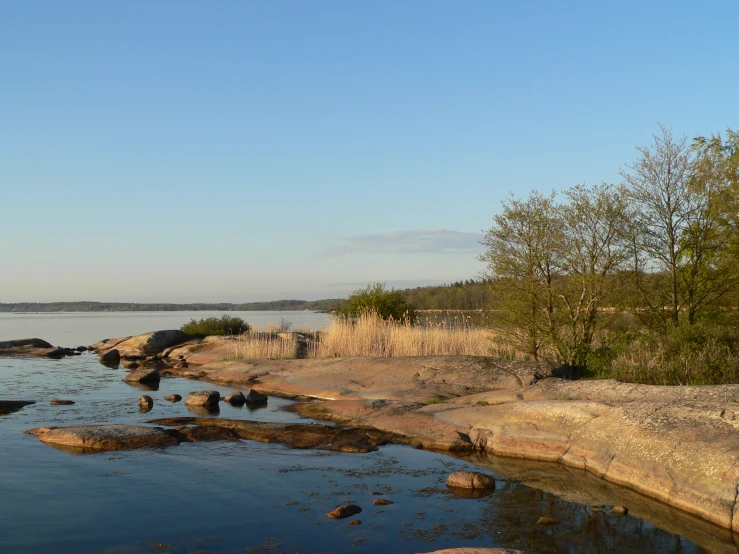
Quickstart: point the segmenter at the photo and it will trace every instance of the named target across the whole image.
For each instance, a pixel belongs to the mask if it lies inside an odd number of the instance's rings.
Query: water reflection
[[[211,416],[220,414],[220,410],[219,406],[207,407],[190,405],[186,405],[187,410],[191,413],[196,415],[203,416]]]

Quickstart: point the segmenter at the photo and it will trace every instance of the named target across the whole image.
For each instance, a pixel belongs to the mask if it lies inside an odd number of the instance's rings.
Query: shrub
[[[648,331],[621,334],[608,346],[601,347],[592,352],[588,360],[587,377],[611,378],[626,382],[661,385],[695,385],[739,383],[739,331],[732,327],[713,325],[683,325],[669,329],[665,332]]]
[[[182,325],[181,330],[189,335],[198,337],[218,335],[240,335],[250,331],[250,325],[240,318],[225,315],[219,318],[215,317],[205,318],[198,320],[193,319],[186,324]]]
[[[394,289],[387,290],[383,283],[377,283],[355,291],[351,293],[346,301],[342,302],[338,315],[345,318],[356,318],[364,314],[374,313],[384,320],[404,321],[415,322],[417,318],[415,310],[408,304],[402,292]]]

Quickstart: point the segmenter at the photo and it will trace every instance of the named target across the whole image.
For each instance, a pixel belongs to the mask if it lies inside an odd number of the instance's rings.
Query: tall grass
[[[267,359],[290,359],[296,357],[297,343],[297,337],[292,333],[278,333],[258,331],[252,331],[252,332],[235,337],[233,348],[233,352],[227,359],[235,360],[238,359],[254,359],[258,358]]]
[[[320,333],[320,340],[312,344],[309,348],[308,356],[314,358],[349,357],[387,357],[410,356],[461,355],[498,356],[514,359],[522,356],[502,340],[494,330],[468,325],[464,319],[449,323],[445,322],[423,326],[412,325],[408,322],[397,323],[391,320],[384,320],[373,313],[365,313],[354,321],[336,318],[331,321],[328,327]]]

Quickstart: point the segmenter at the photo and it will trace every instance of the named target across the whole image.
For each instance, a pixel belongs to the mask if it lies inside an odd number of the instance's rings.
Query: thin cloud
[[[330,249],[326,254],[333,255],[343,255],[351,253],[374,252],[383,252],[403,254],[430,253],[470,253],[479,251],[482,234],[448,230],[441,228],[434,228],[430,229],[396,231],[391,233],[358,235],[341,240],[341,244]]]

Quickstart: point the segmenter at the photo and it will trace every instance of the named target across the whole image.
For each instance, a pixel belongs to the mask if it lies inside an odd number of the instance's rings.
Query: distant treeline
[[[185,304],[165,303],[112,303],[87,301],[83,302],[21,303],[0,303],[0,312],[113,312],[136,311],[301,311],[305,310],[330,312],[338,309],[343,299],[325,299],[312,301],[288,299],[283,300],[234,304],[235,303],[189,303]],[[484,281],[465,280],[446,285],[421,287],[399,291],[406,297],[407,303],[419,310],[476,310],[488,308],[492,301],[490,282]]]
[[[407,303],[418,310],[479,310],[489,308],[492,302],[492,291],[490,281],[465,280],[446,285],[421,287],[400,291],[405,295]]]
[[[186,304],[164,303],[126,303],[86,302],[18,303],[0,303],[0,312],[112,312],[135,311],[301,311],[305,310],[318,311],[329,311],[336,308],[340,303],[341,299],[329,299],[310,301],[290,299],[264,302],[256,302],[236,304],[232,303],[190,303]]]

